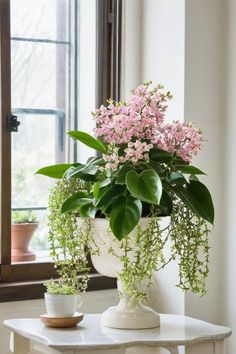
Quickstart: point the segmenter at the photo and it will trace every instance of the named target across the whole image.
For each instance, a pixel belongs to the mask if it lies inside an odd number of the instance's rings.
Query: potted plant
[[[88,246],[90,234],[89,230],[90,226],[87,222],[87,229],[83,224],[83,231],[78,227],[76,218],[78,214],[74,211],[62,214],[61,209],[64,201],[76,192],[79,192],[83,186],[83,182],[78,183],[76,179],[60,179],[50,191],[48,203],[48,219],[49,233],[50,255],[52,257],[59,279],[52,279],[46,282],[45,281],[46,291],[44,295],[47,314],[41,317],[45,324],[54,327],[68,327],[73,326],[83,319],[83,315],[76,313],[82,302],[81,296],[78,293],[85,291],[87,287],[89,269],[88,260]],[[67,316],[68,321],[64,322]]]
[[[74,316],[76,312],[82,304],[82,299],[78,292],[77,287],[69,283],[65,282],[65,280],[61,278],[58,282],[52,279],[48,281],[44,284],[47,290],[44,295],[47,314],[48,316],[56,318],[61,318],[70,317]]]
[[[97,138],[80,131],[72,131],[67,133],[73,138],[98,151],[102,157],[91,157],[86,164],[68,164],[49,166],[40,169],[38,173],[51,177],[71,179],[75,181],[84,181],[84,188],[75,192],[62,203],[61,213],[76,211],[83,218],[91,220],[91,225],[94,243],[89,245],[92,250],[95,243],[101,255],[93,255],[92,259],[97,270],[105,275],[118,277],[118,286],[121,296],[120,304],[107,310],[103,315],[103,324],[110,327],[127,328],[151,328],[159,325],[159,315],[141,303],[147,298],[147,290],[151,283],[153,272],[161,268],[173,260],[177,260],[179,267],[179,287],[185,290],[190,290],[202,294],[206,293],[205,281],[208,273],[209,246],[208,241],[209,224],[214,224],[214,209],[211,196],[207,188],[198,178],[205,173],[191,164],[192,157],[200,151],[203,141],[202,132],[191,124],[176,121],[169,123],[164,120],[167,103],[172,97],[169,92],[165,93],[162,86],[152,88],[150,81],[133,91],[127,102],[115,102],[109,99],[107,107],[102,106],[93,113],[96,123],[95,133]],[[168,240],[171,244],[171,255],[166,259],[164,251]]]
[[[30,211],[18,211],[16,210],[12,212],[11,238],[12,242],[12,249],[11,258],[13,262],[31,261],[35,260],[36,256],[34,252],[30,251],[28,247],[34,233],[38,226],[37,217]]]

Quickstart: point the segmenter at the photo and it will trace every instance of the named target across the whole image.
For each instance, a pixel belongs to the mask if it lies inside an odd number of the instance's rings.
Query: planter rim
[[[26,229],[30,230],[28,229],[34,230],[38,227],[39,223],[12,223],[11,225],[11,229],[14,230],[19,230]]]
[[[52,296],[53,297],[67,297],[78,296],[82,296],[78,293],[70,294],[51,294],[47,292],[45,292],[44,295],[46,297]]]

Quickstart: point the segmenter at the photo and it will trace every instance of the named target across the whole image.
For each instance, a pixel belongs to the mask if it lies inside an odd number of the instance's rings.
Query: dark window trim
[[[97,97],[96,105],[97,107],[102,104],[106,104],[106,100],[109,98],[116,100],[120,100],[121,70],[121,52],[122,44],[121,46],[122,20],[122,0],[102,0],[104,1],[97,0],[97,67],[97,74],[96,99]]]
[[[45,288],[43,284],[47,278],[43,279],[45,280],[35,281],[8,282],[0,284],[0,303],[3,302],[30,300],[44,298]],[[99,274],[91,274],[89,278],[88,287],[87,291],[91,291],[111,289],[116,288],[116,278],[110,278],[103,276]]]
[[[1,218],[1,253],[0,276],[0,301],[13,301],[40,298],[43,297],[44,288],[42,283],[47,279],[56,275],[54,267],[52,263],[25,263],[11,264],[11,178],[9,178],[11,167],[11,133],[8,128],[8,118],[11,113],[11,101],[10,54],[10,0],[0,0],[0,53],[1,57],[0,66],[0,94],[0,120],[1,158],[1,184],[0,188]],[[97,82],[96,91],[97,97],[96,106],[106,103],[107,98],[119,99],[120,85],[121,31],[121,8],[122,0],[97,0]],[[108,278],[95,273],[95,269],[91,265],[91,270],[88,291],[93,290],[109,289],[117,287],[115,278]]]
[[[7,117],[9,117],[11,113],[11,93],[10,70],[10,16],[10,4],[9,0],[0,0],[0,54],[1,58],[0,63],[1,87],[0,89],[1,95],[0,99],[1,103],[1,145],[1,165],[2,163],[1,172],[1,264],[10,264],[11,260],[11,238],[9,237],[11,234],[11,178],[9,178],[9,172],[11,168],[11,135],[7,125]]]

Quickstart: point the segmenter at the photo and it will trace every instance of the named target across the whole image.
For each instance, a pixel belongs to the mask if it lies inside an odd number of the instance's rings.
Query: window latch
[[[18,126],[20,125],[20,121],[17,120],[17,116],[15,115],[12,115],[8,116],[8,127],[9,131],[14,132],[18,132]]]

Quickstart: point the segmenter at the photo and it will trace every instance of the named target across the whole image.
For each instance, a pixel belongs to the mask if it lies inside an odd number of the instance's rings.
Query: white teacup
[[[64,295],[57,295],[46,293],[44,294],[45,300],[46,310],[48,315],[54,317],[72,317],[77,310],[78,310],[82,303],[82,299],[80,295],[76,294]]]

